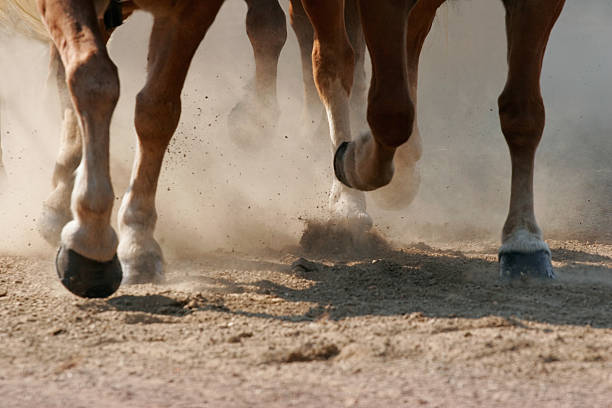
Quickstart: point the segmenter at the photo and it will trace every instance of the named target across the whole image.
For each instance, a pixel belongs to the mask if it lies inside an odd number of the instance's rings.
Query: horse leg
[[[437,9],[445,0],[437,0],[429,3],[421,2],[416,3],[409,14],[406,38],[406,61],[408,88],[415,110],[412,132],[407,142],[396,149],[394,160],[395,171],[393,179],[388,185],[371,192],[370,195],[382,209],[395,210],[407,207],[415,199],[420,183],[420,171],[417,163],[422,154],[422,142],[418,126],[416,113],[417,103],[418,70],[420,54],[425,40],[431,28]]]
[[[157,217],[155,206],[155,197],[158,180],[165,151],[178,124],[181,112],[181,93],[191,60],[204,36],[217,14],[223,0],[204,2],[187,2],[182,6],[154,15],[154,21],[149,48],[147,76],[146,84],[136,98],[135,125],[138,136],[138,145],[131,178],[130,186],[123,199],[119,213],[120,242],[118,252],[124,272],[126,283],[158,282],[163,279],[163,259],[161,249],[153,236]]]
[[[246,20],[246,31],[252,46],[255,60],[255,72],[254,83],[249,85],[246,97],[235,106],[230,113],[228,120],[230,136],[241,145],[253,148],[261,145],[261,141],[257,134],[269,133],[271,127],[275,126],[280,113],[277,97],[277,69],[279,57],[286,40],[287,33],[285,15],[277,0],[246,0],[248,8]],[[256,136],[251,132],[257,132]]]
[[[43,208],[38,227],[41,234],[46,241],[55,246],[59,244],[62,229],[72,218],[70,206],[71,196],[74,185],[75,172],[81,161],[83,147],[78,122],[72,103],[66,82],[65,70],[57,49],[53,43],[50,48],[50,77],[54,77],[58,91],[63,119],[61,131],[59,152],[57,156],[52,178],[52,191],[43,203]]]
[[[349,100],[354,71],[354,54],[346,33],[343,0],[303,0],[303,5],[309,17],[315,33],[312,56],[315,83],[326,111],[329,122],[330,133],[333,149],[337,148],[340,144],[351,140],[351,134],[349,114]],[[371,219],[366,212],[365,194],[342,185],[335,179],[330,194],[330,208],[336,222],[341,222],[351,229],[362,230],[368,230],[372,225]]]
[[[113,293],[120,285],[122,274],[116,254],[117,236],[109,224],[114,198],[109,169],[109,127],[112,114],[119,96],[119,82],[116,68],[108,56],[98,25],[98,14],[94,6],[106,6],[105,2],[86,2],[79,0],[38,0],[39,9],[65,66],[67,83],[82,133],[82,161],[77,171],[71,200],[72,220],[62,228],[60,248],[56,262],[59,277],[68,289],[79,296],[90,297],[106,297]]]
[[[60,147],[54,168],[52,179],[52,191],[43,203],[42,213],[38,225],[39,231],[45,240],[54,246],[59,245],[62,228],[72,219],[70,207],[71,194],[73,189],[75,172],[81,161],[82,143],[78,122],[72,103],[70,94],[67,87],[65,69],[58,51],[55,45],[51,44],[50,51],[49,80],[54,79],[57,87],[61,110],[63,117],[60,140]],[[103,41],[106,44],[115,28],[107,29],[101,18],[98,22]],[[123,20],[127,19],[136,8],[130,1],[123,8]]]
[[[291,24],[297,37],[301,56],[304,91],[304,106],[302,116],[303,127],[307,132],[328,133],[327,123],[325,129],[321,129],[321,121],[324,117],[321,102],[313,78],[312,52],[314,37],[314,31],[311,23],[300,0],[290,0],[290,12]],[[348,0],[345,5],[345,21],[348,37],[354,51],[355,65],[354,78],[350,97],[351,121],[353,129],[359,127],[365,116],[366,97],[365,74],[364,64],[365,60],[365,44],[356,0]]]
[[[358,0],[345,0],[345,22],[348,37],[354,52],[355,63],[353,81],[350,96],[350,110],[351,124],[353,131],[367,128],[366,120],[367,92],[365,66],[366,49],[358,4]]]
[[[371,131],[352,142],[346,142],[339,146],[334,158],[334,168],[337,178],[347,186],[365,191],[374,190],[389,183],[394,173],[393,160],[397,148],[408,140],[413,129],[415,114],[415,107],[410,91],[406,68],[407,55],[405,39],[409,14],[416,0],[393,1],[385,0],[380,2],[360,1],[360,8],[364,33],[372,62],[372,78],[369,92],[367,117]]]
[[[300,52],[302,70],[303,94],[303,103],[301,123],[302,134],[310,136],[313,133],[317,135],[327,135],[328,131],[327,124],[325,120],[324,112],[314,80],[313,74],[312,53],[314,37],[314,30],[303,6],[301,0],[290,0],[290,22],[298,41]]]
[[[499,252],[501,278],[508,279],[528,277],[547,278],[555,278],[552,267],[550,250],[542,238],[542,234],[535,218],[533,200],[533,180],[535,153],[545,127],[545,110],[540,90],[540,77],[543,59],[549,35],[564,5],[564,0],[547,1],[505,0],[507,30],[509,71],[505,87],[499,98],[499,109],[502,131],[509,147],[512,167],[511,193],[509,211],[502,233],[502,245]]]

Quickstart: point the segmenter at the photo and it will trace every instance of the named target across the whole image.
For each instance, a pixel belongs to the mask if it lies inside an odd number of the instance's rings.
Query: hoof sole
[[[500,278],[505,281],[535,279],[548,280],[557,278],[553,270],[550,254],[544,250],[540,250],[532,253],[523,253],[513,252],[503,253],[499,255],[500,271]]]
[[[116,255],[111,261],[105,262],[100,262],[86,258],[74,251],[61,246],[58,252],[56,260],[56,269],[61,282],[70,292],[80,297],[87,298],[105,298],[111,296],[120,286],[122,279],[122,268]]]
[[[346,175],[344,169],[344,157],[349,144],[350,143],[345,141],[340,145],[336,151],[333,162],[334,172],[337,178],[340,182],[348,187],[352,187],[347,180]]]

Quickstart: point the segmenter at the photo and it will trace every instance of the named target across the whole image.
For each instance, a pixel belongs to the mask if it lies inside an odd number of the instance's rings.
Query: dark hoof
[[[111,261],[105,262],[100,262],[89,259],[80,255],[74,251],[61,246],[58,252],[56,260],[56,269],[59,277],[62,283],[69,291],[78,296],[86,298],[105,298],[111,296],[120,286],[122,279],[122,268],[116,255]]]
[[[344,171],[344,157],[349,144],[349,142],[344,141],[338,148],[335,153],[333,163],[335,175],[340,182],[348,187],[352,188],[351,184],[347,180],[346,175]]]
[[[512,252],[499,254],[500,272],[501,279],[507,281],[515,280],[540,279],[545,280],[557,278],[553,270],[550,254],[544,250],[540,250],[532,253],[524,253]]]

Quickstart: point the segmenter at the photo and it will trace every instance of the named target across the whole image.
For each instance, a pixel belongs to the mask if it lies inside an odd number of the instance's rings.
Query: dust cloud
[[[183,111],[180,124],[167,154],[158,190],[158,237],[168,257],[217,249],[250,251],[298,244],[307,219],[325,219],[328,190],[331,184],[331,152],[327,141],[302,136],[300,125],[302,90],[297,42],[291,30],[280,60],[278,90],[282,112],[279,125],[265,134],[257,151],[243,151],[228,138],[227,115],[244,94],[255,67],[244,25],[246,6],[241,0],[227,0],[195,57],[183,93]],[[472,0],[442,6],[422,54],[419,96],[419,120],[425,150],[421,165],[423,181],[419,195],[411,207],[400,212],[386,212],[369,205],[378,231],[399,245],[418,240],[436,241],[475,240],[497,245],[509,198],[510,160],[499,126],[496,99],[504,84],[506,72],[503,9],[500,2]],[[611,241],[612,145],[609,103],[612,99],[612,57],[605,41],[612,37],[612,5],[603,0],[591,3],[588,9],[569,1],[551,37],[542,75],[542,87],[547,109],[547,126],[538,154],[536,173],[536,212],[545,234],[560,239],[582,238]],[[35,221],[42,201],[49,191],[51,173],[58,142],[60,115],[53,89],[46,90],[48,48],[43,43],[0,34],[0,66],[1,134],[8,179],[0,194],[0,223],[4,234],[0,247],[3,252],[51,252],[36,232]],[[138,12],[114,34],[108,49],[120,72],[122,94],[112,122],[111,135],[112,174],[118,204],[128,182],[136,137],[133,127],[133,100],[145,81],[146,48],[151,21],[149,15]]]

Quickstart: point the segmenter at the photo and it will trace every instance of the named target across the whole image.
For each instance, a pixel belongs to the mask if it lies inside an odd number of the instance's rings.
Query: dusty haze
[[[244,26],[246,7],[242,1],[228,0],[196,55],[183,92],[183,115],[165,162],[158,192],[158,236],[168,256],[217,248],[247,250],[278,248],[297,243],[304,226],[303,219],[324,218],[331,177],[329,141],[301,140],[298,123],[302,90],[297,43],[291,29],[279,65],[279,99],[283,110],[279,129],[270,133],[258,152],[241,151],[227,138],[227,114],[242,95],[255,66]],[[399,212],[385,212],[369,205],[379,231],[399,246],[413,241],[444,242],[467,239],[497,246],[509,199],[510,158],[499,125],[496,100],[504,84],[506,72],[502,3],[475,0],[442,6],[422,54],[419,97],[419,119],[425,150],[421,165],[424,181],[413,207]],[[612,241],[610,203],[612,199],[612,122],[610,118],[612,58],[608,42],[612,35],[612,4],[605,0],[589,2],[588,9],[569,1],[550,39],[541,83],[547,110],[547,127],[539,149],[536,171],[536,213],[547,238]],[[35,220],[50,186],[51,172],[59,138],[59,109],[52,89],[45,90],[48,47],[35,41],[0,34],[0,84],[2,144],[9,181],[0,196],[0,224],[4,233],[0,248],[4,252],[50,253],[51,249],[36,235]],[[111,141],[114,186],[118,201],[126,187],[134,149],[133,100],[143,83],[150,17],[138,12],[114,34],[109,49],[119,69],[123,93],[112,122]]]

